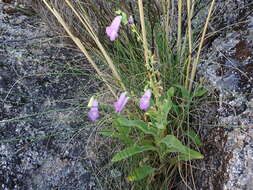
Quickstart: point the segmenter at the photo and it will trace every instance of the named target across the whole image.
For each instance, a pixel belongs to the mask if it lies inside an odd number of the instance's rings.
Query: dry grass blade
[[[177,48],[178,56],[182,55],[181,54],[181,43],[182,27],[182,0],[178,0],[178,24],[177,39]]]
[[[215,2],[215,0],[212,0],[212,2],[208,12],[208,15],[205,23],[204,30],[203,30],[201,39],[197,54],[196,59],[194,61],[191,72],[191,75],[189,87],[189,91],[191,91],[193,82],[196,74],[196,71],[197,65],[199,61],[200,55],[203,45],[203,44],[207,30],[208,24],[211,17],[211,14],[213,10]]]
[[[193,3],[191,7],[191,0],[187,0],[187,17],[188,33],[188,37],[189,49],[189,53],[188,60],[186,64],[187,64],[187,69],[186,74],[185,85],[184,85],[187,89],[188,85],[188,81],[189,83],[188,79],[190,71],[190,67],[192,59],[192,26],[191,28],[192,22],[191,24],[192,15],[193,5],[194,5]]]
[[[143,4],[142,0],[138,0],[139,11],[141,24],[142,31],[143,43],[144,53],[146,65],[147,63],[148,65],[149,61],[148,45],[147,38],[145,24],[144,15],[144,11]]]
[[[167,5],[164,5],[165,9],[164,12],[166,13],[165,20],[166,18],[165,27],[166,37],[168,44],[170,41],[170,37],[169,39],[170,31],[171,30],[169,26],[170,24],[170,0],[167,2],[166,0],[167,4]],[[165,2],[163,3],[165,4]],[[169,44],[168,45],[169,47]]]
[[[107,81],[103,76],[103,74],[98,67],[91,57],[86,49],[82,43],[79,38],[75,37],[74,35],[69,28],[66,23],[61,16],[58,11],[52,8],[47,1],[48,0],[43,0],[43,2],[46,6],[52,13],[57,19],[59,22],[63,27],[67,33],[77,46],[86,57],[95,70],[105,83],[114,96],[117,97],[114,91],[111,87]]]

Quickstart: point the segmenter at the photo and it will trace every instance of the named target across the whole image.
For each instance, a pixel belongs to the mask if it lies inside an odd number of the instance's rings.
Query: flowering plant
[[[143,4],[143,0],[133,1],[127,7],[127,1],[111,1],[107,4],[123,7],[127,12],[117,10],[115,18],[106,17],[102,24],[107,26],[103,32],[96,32],[92,25],[93,20],[88,18],[88,11],[80,4],[82,12],[78,12],[69,0],[65,1],[79,20],[94,43],[88,43],[77,38],[64,21],[57,9],[53,9],[47,0],[42,0],[45,4],[57,18],[71,38],[86,57],[112,94],[116,98],[116,89],[124,91],[113,105],[116,114],[111,114],[111,128],[101,131],[102,134],[119,139],[124,145],[124,149],[116,154],[111,161],[116,162],[131,159],[128,180],[132,181],[145,180],[146,189],[156,189],[158,185],[162,189],[168,189],[168,185],[174,182],[182,176],[181,170],[188,167],[187,161],[204,158],[198,149],[202,144],[200,139],[194,130],[195,126],[193,122],[196,108],[206,91],[194,81],[196,71],[208,26],[215,0],[212,0],[210,6],[205,24],[202,30],[197,29],[192,32],[192,25],[195,3],[189,0],[185,1],[178,0],[176,4],[171,1],[165,1]],[[88,117],[93,121],[99,118],[99,102],[94,98],[89,107]],[[105,10],[96,6],[94,10]],[[105,13],[112,13],[108,9]],[[108,25],[109,19],[113,21]],[[130,94],[128,98],[126,91]],[[144,89],[144,94],[140,93]],[[96,64],[96,61],[102,64]],[[92,57],[89,52],[93,53]]]
[[[116,162],[124,160],[137,155],[143,155],[141,162],[136,168],[133,168],[127,179],[130,181],[137,181],[147,177],[148,176],[153,177],[162,173],[167,173],[160,167],[169,162],[170,167],[174,167],[178,164],[182,162],[198,159],[202,159],[203,155],[197,151],[186,145],[178,139],[190,139],[191,142],[197,146],[201,146],[202,144],[200,139],[194,131],[189,129],[183,129],[184,132],[179,136],[174,135],[175,125],[182,125],[177,122],[185,119],[184,113],[185,109],[189,110],[194,98],[203,95],[206,91],[199,87],[194,93],[190,93],[186,87],[177,84],[169,88],[165,94],[160,80],[156,80],[161,73],[155,67],[156,61],[149,51],[147,51],[145,66],[148,72],[148,79],[144,94],[140,98],[139,102],[135,102],[135,104],[139,104],[139,109],[143,111],[141,119],[134,116],[128,113],[128,117],[124,117],[121,113],[130,98],[126,96],[127,92],[123,92],[114,104],[115,113],[117,113],[112,124],[115,130],[105,130],[101,131],[101,134],[119,139],[125,144],[126,148],[118,153],[112,158],[112,162]],[[118,35],[121,20],[124,16],[124,22],[132,25],[132,32],[137,36],[139,40],[143,41],[134,24],[133,19],[130,15],[128,20],[125,13],[121,11],[116,11],[123,16],[116,16],[113,20],[111,25],[106,28],[106,32],[111,41],[115,40]],[[95,117],[99,117],[97,113],[94,117],[89,116],[94,112],[98,111],[92,107],[88,114],[89,117],[93,122]],[[155,164],[151,163],[156,160]],[[95,106],[97,106],[97,102],[95,102]],[[134,133],[137,129],[138,133]]]
[[[114,163],[145,152],[149,155],[152,153],[153,157],[149,156],[150,160],[145,158],[140,166],[132,170],[128,177],[128,181],[133,181],[140,180],[149,175],[153,176],[163,172],[149,162],[158,159],[158,164],[163,165],[168,161],[166,156],[169,154],[173,154],[174,156],[170,158],[171,167],[181,161],[187,161],[197,159],[202,159],[203,155],[183,144],[172,132],[171,126],[173,122],[169,120],[169,115],[179,116],[181,113],[183,108],[187,106],[182,101],[180,106],[175,101],[175,88],[171,87],[163,98],[160,98],[157,105],[152,104],[151,96],[152,92],[150,89],[146,90],[144,94],[140,99],[139,109],[144,110],[145,119],[128,119],[119,114],[115,118],[113,122],[114,130],[107,130],[101,131],[101,134],[113,137],[118,138],[128,147],[115,155],[112,159]],[[116,113],[120,113],[125,106],[129,98],[125,96],[127,92],[123,92],[120,96],[117,102],[114,103],[115,111]],[[183,136],[191,138],[192,142],[201,147],[201,141],[197,135],[193,130],[186,130],[183,135]],[[206,91],[200,90],[192,96],[188,93],[183,95],[185,99],[191,100],[195,97],[203,95]],[[181,86],[176,86],[182,94],[186,92],[185,88]],[[136,128],[139,132],[138,137],[133,132]]]

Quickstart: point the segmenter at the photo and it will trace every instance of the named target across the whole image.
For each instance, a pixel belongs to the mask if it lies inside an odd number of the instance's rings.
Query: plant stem
[[[177,39],[177,50],[178,60],[180,60],[181,50],[181,43],[182,27],[182,0],[178,0],[178,24]]]
[[[144,11],[143,4],[142,0],[138,0],[139,11],[141,24],[142,32],[143,44],[144,52],[145,60],[145,64],[147,65],[149,64],[149,60],[148,45],[146,31],[145,26]]]
[[[198,65],[200,55],[202,48],[205,37],[207,30],[207,29],[211,15],[215,2],[215,0],[212,0],[212,2],[208,12],[208,15],[205,23],[204,30],[203,30],[201,39],[197,54],[196,59],[194,61],[191,72],[191,76],[190,81],[189,88],[188,88],[190,92],[192,90],[192,86],[196,73],[197,63]]]
[[[192,11],[190,11],[194,8],[191,5],[191,0],[187,0],[187,13],[188,29],[188,38],[189,50],[189,54],[187,62],[187,67],[186,74],[185,85],[184,85],[187,89],[188,85],[188,81],[189,82],[188,78],[190,73],[190,67],[192,59],[192,32],[191,23],[192,15]]]

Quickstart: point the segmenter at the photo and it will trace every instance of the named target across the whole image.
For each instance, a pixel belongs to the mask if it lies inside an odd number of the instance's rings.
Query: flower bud
[[[122,17],[123,16],[116,16],[112,22],[112,24],[110,26],[106,27],[106,33],[112,42],[113,41],[118,37],[118,32],[119,30]]]
[[[99,116],[98,104],[97,100],[93,99],[91,103],[91,107],[89,113],[88,111],[88,116],[90,120],[95,121]]]
[[[145,111],[149,108],[150,104],[150,100],[152,93],[150,89],[148,89],[141,98],[140,101],[140,109]]]
[[[129,98],[129,97],[126,96],[126,92],[123,93],[122,92],[118,100],[116,100],[118,101],[114,103],[115,112],[118,113],[120,113],[122,111],[126,104]]]

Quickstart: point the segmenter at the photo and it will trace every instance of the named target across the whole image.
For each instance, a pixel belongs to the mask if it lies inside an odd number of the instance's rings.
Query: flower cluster
[[[99,117],[98,102],[97,100],[92,97],[89,103],[88,107],[90,107],[90,111],[88,112],[88,116],[90,120],[94,121]],[[129,97],[126,96],[127,92],[123,92],[125,93],[122,93],[116,102],[114,102],[114,109],[116,113],[120,113],[124,108],[129,98]],[[151,90],[149,88],[143,95],[140,100],[139,105],[140,109],[146,111],[147,111],[150,105],[150,101],[152,94]]]
[[[120,27],[122,21],[123,23],[124,24],[132,25],[134,24],[134,20],[133,16],[130,16],[128,20],[127,20],[126,16],[127,17],[125,13],[121,11],[119,11],[117,12],[123,15],[121,16],[116,16],[113,20],[110,26],[106,27],[106,33],[107,35],[110,39],[112,41],[116,40],[117,36],[118,38],[118,34]]]
[[[134,19],[131,15],[127,21],[127,17],[125,13],[119,10],[119,11],[115,12],[121,16],[116,16],[113,20],[110,26],[106,27],[106,33],[112,42],[113,41],[117,39],[121,23],[130,25],[134,25]],[[89,103],[88,107],[90,107],[90,111],[88,112],[88,116],[90,120],[94,121],[99,117],[98,102],[97,100],[96,100],[92,97]],[[126,96],[127,92],[123,92],[120,96],[116,102],[114,102],[114,108],[116,113],[120,113],[124,108],[129,98],[129,97]],[[152,93],[150,89],[148,89],[141,98],[139,106],[141,110],[147,111],[150,105],[150,101]]]

